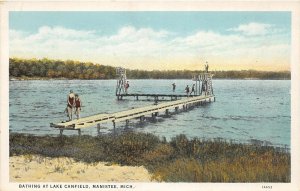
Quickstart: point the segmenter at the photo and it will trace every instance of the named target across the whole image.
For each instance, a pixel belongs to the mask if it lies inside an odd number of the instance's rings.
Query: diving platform
[[[143,99],[149,100],[154,99],[155,102],[159,101],[176,100],[186,97],[192,97],[206,95],[213,95],[212,78],[213,74],[209,73],[208,70],[208,65],[206,65],[206,71],[192,77],[193,82],[193,86],[192,87],[186,86],[185,89],[186,93],[184,94],[176,94],[175,92],[176,88],[176,84],[174,83],[173,82],[172,87],[173,93],[167,94],[145,93],[130,93],[135,90],[128,91],[129,87],[129,81],[127,80],[126,73],[126,69],[121,67],[116,68],[116,75],[118,76],[115,94],[117,98],[117,100],[123,100],[124,97],[133,97],[137,100],[140,100],[140,98],[145,98]],[[185,87],[181,87],[182,90]]]
[[[100,133],[100,125],[103,123],[113,122],[114,130],[117,122],[126,121],[127,124],[130,119],[137,119],[144,120],[145,116],[149,115],[155,118],[160,113],[164,112],[167,116],[171,110],[179,111],[179,109],[186,110],[193,106],[199,106],[204,104],[215,101],[214,95],[204,95],[200,96],[190,97],[178,100],[160,103],[161,104],[150,105],[146,106],[127,110],[113,113],[105,114],[102,113],[91,116],[86,117],[66,122],[62,122],[54,124],[55,123],[51,123],[50,126],[60,130],[61,135],[64,130],[78,130],[79,136],[81,133],[81,129],[92,127],[97,127],[98,133]]]

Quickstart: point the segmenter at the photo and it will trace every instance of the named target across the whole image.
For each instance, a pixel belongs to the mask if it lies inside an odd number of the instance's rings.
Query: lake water
[[[227,140],[234,140],[238,142],[248,142],[253,139],[267,142],[274,145],[282,146],[286,145],[290,147],[291,114],[290,109],[290,80],[214,80],[213,85],[216,98],[216,102],[168,117],[159,117],[156,122],[150,121],[141,123],[137,120],[131,120],[127,129],[124,122],[117,123],[117,130],[122,131],[130,131],[149,132],[160,136],[164,136],[168,139],[179,134],[185,134],[189,137],[198,137],[207,139],[218,138],[223,138]],[[127,98],[122,101],[116,101],[115,92],[116,80],[55,80],[41,81],[38,80],[34,81],[10,81],[9,100],[10,131],[14,132],[27,133],[39,135],[58,135],[59,131],[48,126],[52,122],[59,122],[67,119],[65,112],[67,96],[70,89],[79,94],[83,103],[82,117],[102,113],[109,113],[147,105],[153,104],[153,101],[135,101],[134,98]],[[193,84],[191,80],[130,80],[130,85],[129,92],[134,93],[172,93],[172,83],[176,82],[176,93],[183,94],[185,86]],[[113,128],[111,122],[101,126],[101,133],[111,132]],[[97,135],[96,127],[82,130],[82,134]],[[77,131],[65,131],[64,134],[77,134]]]

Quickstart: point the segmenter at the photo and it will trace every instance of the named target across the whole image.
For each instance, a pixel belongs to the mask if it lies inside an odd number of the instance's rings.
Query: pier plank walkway
[[[159,112],[164,112],[168,113],[169,109],[173,109],[177,110],[181,107],[185,109],[190,106],[193,105],[214,101],[215,99],[213,95],[209,95],[207,96],[202,96],[190,97],[174,101],[166,102],[155,105],[151,105],[127,110],[108,114],[103,113],[78,119],[79,120],[74,120],[66,122],[56,123],[57,124],[51,123],[50,126],[56,128],[63,130],[64,129],[68,129],[79,130],[83,128],[89,128],[87,127],[97,126],[99,129],[101,123],[113,122],[114,128],[116,122],[125,121],[136,118],[143,117],[150,114],[156,114]]]

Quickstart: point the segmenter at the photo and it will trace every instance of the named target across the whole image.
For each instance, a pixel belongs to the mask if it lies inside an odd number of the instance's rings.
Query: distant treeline
[[[111,66],[107,66],[99,64],[95,64],[90,62],[82,62],[70,60],[63,61],[59,60],[51,60],[46,58],[42,59],[29,59],[9,58],[9,74],[11,78],[56,78],[79,79],[112,79],[116,78],[116,68]],[[229,79],[254,79],[290,79],[290,72],[288,71],[272,72],[266,71],[244,70],[239,71],[212,71],[214,78]],[[126,69],[127,77],[131,79],[190,79],[201,72],[200,70],[190,71],[192,70],[171,70],[163,71],[155,70],[151,71],[139,70],[132,70]]]

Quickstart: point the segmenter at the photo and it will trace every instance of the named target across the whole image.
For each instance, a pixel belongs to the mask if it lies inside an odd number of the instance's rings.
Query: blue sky
[[[171,69],[175,67],[181,69],[199,69],[205,60],[210,61],[214,69],[249,69],[272,70],[289,70],[291,23],[291,16],[289,12],[188,12],[37,12],[19,11],[9,13],[10,41],[10,57],[33,57],[40,58],[47,57],[57,59],[71,59],[83,61],[90,61],[107,65],[125,65],[125,67],[150,70],[155,69],[159,66],[163,69]]]

